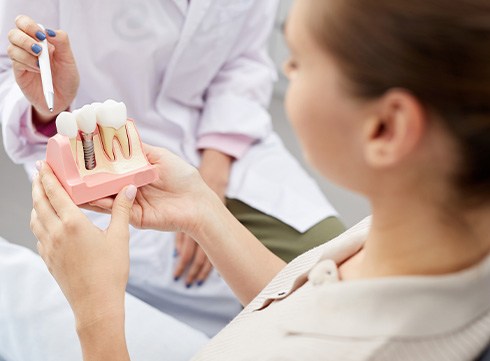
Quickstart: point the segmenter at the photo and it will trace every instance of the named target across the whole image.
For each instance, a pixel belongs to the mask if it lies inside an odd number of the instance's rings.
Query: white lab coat
[[[44,158],[46,138],[33,130],[30,117],[30,106],[15,83],[6,52],[6,35],[18,14],[26,14],[49,28],[62,29],[68,32],[81,76],[80,88],[72,108],[77,108],[85,104],[112,98],[126,103],[130,117],[134,118],[144,142],[167,148],[199,167],[201,157],[196,145],[200,137],[211,134],[233,134],[244,135],[255,140],[253,146],[233,164],[227,197],[238,199],[263,212],[273,216],[303,232],[323,219],[336,214],[315,183],[286,150],[278,136],[273,131],[267,110],[276,73],[267,53],[267,40],[275,18],[278,0],[192,0],[188,8],[185,0],[47,0],[41,3],[25,0],[0,0],[0,117],[6,151],[15,162],[26,164],[26,169],[32,174],[34,161]],[[154,232],[133,231],[131,252],[132,264],[129,290],[153,305],[212,335],[240,310],[228,289],[215,272],[203,287],[186,290],[182,283],[175,283],[172,278],[175,261],[172,256],[173,248],[173,235]],[[108,221],[105,216],[97,215],[92,218],[101,226]]]

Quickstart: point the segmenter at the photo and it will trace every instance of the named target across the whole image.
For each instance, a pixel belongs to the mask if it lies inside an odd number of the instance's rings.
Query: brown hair
[[[490,196],[490,0],[310,0],[313,5],[311,28],[318,42],[336,58],[347,80],[348,90],[355,96],[365,99],[379,97],[392,88],[404,88],[416,96],[425,106],[443,119],[446,127],[458,142],[462,153],[463,165],[455,181],[463,194],[486,199]]]

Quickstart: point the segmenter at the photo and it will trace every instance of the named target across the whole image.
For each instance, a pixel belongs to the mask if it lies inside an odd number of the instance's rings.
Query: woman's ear
[[[376,168],[387,168],[395,166],[401,162],[415,150],[417,145],[422,138],[426,127],[426,118],[424,108],[415,97],[406,91],[395,89],[388,92],[380,99],[376,114],[371,117],[365,122],[363,138],[365,159],[369,166]]]

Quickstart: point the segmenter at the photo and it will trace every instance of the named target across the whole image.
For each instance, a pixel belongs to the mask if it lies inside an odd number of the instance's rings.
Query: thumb
[[[153,164],[158,163],[161,157],[162,153],[160,148],[148,145],[149,144],[142,143],[142,147],[145,154],[150,164]]]
[[[116,197],[112,206],[112,214],[111,221],[109,226],[108,231],[114,233],[123,232],[127,232],[129,225],[131,210],[137,191],[137,189],[134,185],[130,185],[121,191]]]

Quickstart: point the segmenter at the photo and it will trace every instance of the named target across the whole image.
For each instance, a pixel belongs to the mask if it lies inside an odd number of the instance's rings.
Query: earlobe
[[[422,137],[425,126],[425,118],[423,109],[419,102],[410,94],[401,90],[393,90],[388,93],[381,99],[379,111],[377,115],[370,118],[365,122],[365,134],[364,139],[365,159],[369,166],[376,168],[384,168],[391,167],[401,162],[415,150],[417,145]]]

